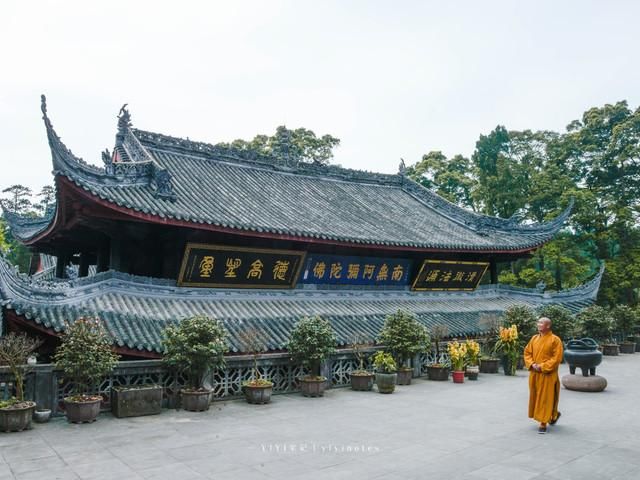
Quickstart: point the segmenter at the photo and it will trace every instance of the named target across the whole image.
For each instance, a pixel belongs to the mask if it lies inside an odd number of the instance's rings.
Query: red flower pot
[[[464,378],[465,372],[463,371],[453,371],[452,374],[453,382],[456,383],[464,383]]]

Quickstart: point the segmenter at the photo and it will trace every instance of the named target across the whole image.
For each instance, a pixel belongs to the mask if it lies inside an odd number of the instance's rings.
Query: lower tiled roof
[[[57,332],[64,330],[65,322],[84,316],[93,316],[101,318],[118,346],[141,351],[161,353],[162,331],[167,325],[189,316],[204,314],[222,321],[229,332],[232,352],[243,351],[238,336],[246,328],[253,327],[263,332],[268,341],[269,350],[283,350],[294,323],[305,315],[320,315],[331,322],[337,334],[339,345],[350,344],[355,333],[362,335],[370,341],[375,340],[386,316],[400,309],[412,311],[424,325],[447,324],[452,336],[480,334],[488,329],[487,316],[499,315],[512,305],[521,304],[535,308],[550,304],[559,304],[576,311],[594,302],[602,272],[593,280],[582,287],[556,294],[545,294],[534,291],[493,285],[481,287],[474,292],[445,292],[305,290],[275,291],[250,291],[180,288],[172,281],[130,276],[116,272],[107,272],[72,281],[38,281],[18,273],[4,261],[0,259],[0,304],[30,321]]]

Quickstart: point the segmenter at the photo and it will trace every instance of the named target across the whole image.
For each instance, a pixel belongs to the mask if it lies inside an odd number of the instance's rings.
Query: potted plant
[[[638,314],[634,309],[626,305],[618,305],[611,310],[611,314],[613,318],[614,324],[617,332],[623,340],[619,345],[620,353],[629,354],[635,353],[636,347],[636,343],[629,340],[629,336],[633,331],[639,321]]]
[[[383,351],[379,351],[373,356],[374,367],[376,372],[375,375],[376,383],[379,393],[389,394],[394,392],[397,379],[397,365],[392,355]]]
[[[364,364],[366,354],[365,353],[365,349],[370,345],[362,340],[360,336],[356,335],[354,338],[351,346],[355,357],[358,362],[358,369],[350,371],[351,389],[358,391],[368,391],[372,390],[375,374],[365,369]]]
[[[465,362],[467,354],[466,343],[460,343],[457,341],[453,341],[448,344],[448,351],[453,371],[452,372],[453,383],[464,383],[465,367]]]
[[[582,336],[594,339],[600,344],[603,355],[618,355],[619,351],[618,345],[611,340],[614,326],[612,317],[607,309],[597,305],[592,305],[579,312],[577,316],[577,320]]]
[[[497,341],[494,348],[494,352],[499,352],[502,356],[503,370],[505,375],[513,376],[516,372],[518,358],[521,356],[520,351],[518,330],[516,325],[512,325],[509,327],[500,327]]]
[[[183,374],[186,379],[186,387],[180,390],[182,408],[189,411],[204,411],[209,409],[211,390],[204,388],[205,375],[211,370],[222,368],[225,364],[224,354],[228,351],[227,340],[227,332],[221,322],[203,315],[199,315],[184,319],[177,325],[168,326],[164,332],[164,353],[163,360],[169,368],[179,374]]]
[[[537,317],[534,310],[524,305],[513,305],[505,310],[503,317],[503,325],[514,325],[518,334],[517,346],[518,350],[516,358],[516,368],[520,369],[524,368],[524,349],[533,335],[537,334]]]
[[[38,340],[28,337],[24,334],[12,333],[0,338],[0,366],[6,366],[12,375],[15,389],[15,396],[6,401],[0,401],[0,431],[6,432],[13,431],[20,431],[31,428],[31,419],[37,403],[30,401],[25,401],[24,394],[24,379],[28,368],[27,359],[42,342]]]
[[[330,323],[318,316],[305,317],[298,321],[291,332],[287,348],[293,359],[302,363],[310,373],[300,379],[301,389],[304,396],[311,397],[323,396],[325,391],[327,378],[320,374],[321,363],[333,353],[336,342],[336,337]]]
[[[480,346],[478,342],[474,340],[468,340],[465,342],[466,348],[466,366],[465,371],[466,375],[469,380],[477,380],[479,372],[479,366]]]
[[[118,360],[119,356],[113,352],[111,342],[99,320],[90,318],[80,318],[68,326],[62,337],[61,342],[54,355],[54,360],[57,368],[62,370],[65,377],[72,382],[72,391],[70,396],[64,399],[67,420],[72,423],[82,423],[95,421],[100,411],[102,396],[89,393],[97,383],[112,371]]]
[[[242,390],[246,400],[249,404],[266,404],[270,402],[273,389],[273,383],[263,377],[258,366],[258,358],[263,352],[267,350],[266,341],[262,332],[254,328],[249,328],[239,333],[239,338],[243,351],[251,355],[253,363],[250,380],[243,382]]]
[[[409,364],[410,359],[417,353],[427,350],[430,345],[430,341],[428,333],[425,327],[417,321],[413,313],[406,311],[399,310],[394,314],[386,316],[384,325],[378,337],[378,342],[384,345],[393,354],[394,358],[399,366],[397,384],[400,385],[410,385],[413,371]]]
[[[449,374],[449,364],[441,358],[440,344],[445,337],[448,336],[448,326],[441,324],[439,324],[432,327],[430,331],[430,335],[435,346],[435,361],[427,365],[428,380],[440,381],[444,381],[448,380]]]

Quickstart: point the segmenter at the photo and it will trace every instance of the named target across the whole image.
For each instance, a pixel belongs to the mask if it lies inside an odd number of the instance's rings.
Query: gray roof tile
[[[162,329],[166,326],[190,315],[203,314],[222,320],[229,332],[233,351],[242,351],[238,335],[245,326],[252,326],[264,332],[269,341],[269,350],[282,350],[295,323],[304,315],[319,315],[331,321],[341,345],[349,344],[354,332],[360,332],[371,340],[375,339],[387,315],[401,309],[412,311],[425,326],[446,323],[452,336],[473,335],[485,330],[481,317],[490,314],[500,314],[511,305],[522,304],[535,308],[555,302],[575,311],[594,302],[603,271],[590,282],[582,287],[555,294],[543,294],[535,291],[497,286],[484,286],[473,292],[446,292],[374,291],[306,290],[302,288],[286,291],[251,291],[179,288],[171,281],[137,277],[115,272],[107,272],[71,281],[38,281],[18,273],[4,260],[0,260],[0,304],[37,323],[57,331],[63,330],[65,320],[74,320],[85,314],[103,319],[116,344],[132,349],[161,352]]]

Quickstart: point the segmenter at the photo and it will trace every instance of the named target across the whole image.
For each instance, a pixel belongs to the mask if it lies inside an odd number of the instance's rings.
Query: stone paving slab
[[[537,435],[537,425],[526,417],[528,395],[526,371],[519,371],[516,377],[482,374],[477,382],[458,384],[415,379],[411,386],[399,386],[393,395],[337,389],[329,390],[323,398],[312,399],[296,394],[274,396],[270,405],[250,405],[238,400],[215,403],[209,412],[197,413],[164,409],[162,415],[121,419],[103,413],[95,424],[73,425],[59,417],[28,432],[0,434],[0,480],[51,479],[155,479],[159,480],[222,479],[413,479],[436,478],[476,480],[490,479],[545,480],[640,479],[640,411],[638,407],[640,354],[605,357],[597,372],[610,382],[603,393],[584,393],[561,390],[560,409],[564,415],[547,435]],[[560,375],[569,373],[563,364]]]

